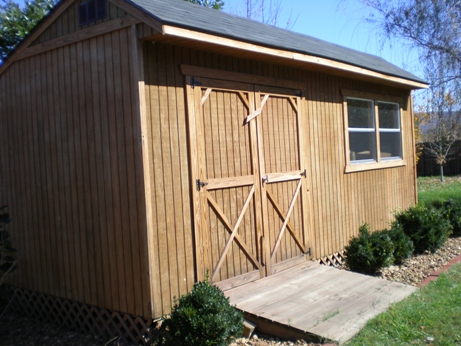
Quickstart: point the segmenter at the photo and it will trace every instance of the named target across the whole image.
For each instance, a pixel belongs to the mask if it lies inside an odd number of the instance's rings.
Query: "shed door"
[[[279,266],[303,255],[306,249],[305,221],[303,184],[305,180],[300,144],[298,115],[300,103],[295,90],[284,90],[245,84],[205,79],[190,78],[188,87],[189,119],[192,173],[194,180],[195,231],[198,279],[202,279],[208,269],[211,282],[221,282],[228,279],[244,282],[269,275]]]
[[[301,154],[303,149],[299,114],[301,105],[297,90],[263,87],[257,87],[255,97],[257,108],[261,108],[261,115],[257,118],[260,156],[260,163],[263,218],[264,239],[269,245],[265,260],[268,275],[289,266],[307,252],[307,226],[306,175],[305,156]]]

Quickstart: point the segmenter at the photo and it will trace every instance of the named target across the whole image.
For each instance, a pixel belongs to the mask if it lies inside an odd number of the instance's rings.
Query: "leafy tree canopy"
[[[224,1],[220,0],[184,0],[193,3],[195,3],[203,6],[208,7],[219,10],[222,10],[224,6]]]
[[[403,0],[395,1],[373,0],[361,0],[368,6],[373,9],[373,13],[369,20],[377,24],[387,37],[401,38],[418,50],[420,61],[425,68],[426,76],[432,84],[438,85],[453,82],[459,85],[461,77],[461,2],[457,0]]]
[[[0,59],[5,60],[15,48],[29,33],[35,26],[50,10],[56,4],[56,0],[33,0],[25,2],[25,5],[22,9],[18,4],[11,0],[1,0],[0,5]]]

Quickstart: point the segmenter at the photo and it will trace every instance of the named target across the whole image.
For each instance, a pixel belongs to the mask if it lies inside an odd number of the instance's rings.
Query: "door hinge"
[[[305,168],[304,171],[300,173],[300,176],[304,176],[305,179],[307,177],[307,173]]]
[[[196,187],[197,191],[199,191],[208,184],[207,182],[203,182],[199,179],[196,179]]]
[[[202,83],[196,80],[194,76],[192,76],[191,79],[191,85],[192,89],[196,86],[201,86],[202,84]]]
[[[304,255],[312,256],[312,253],[311,248],[307,248],[309,249],[305,252],[304,251]]]

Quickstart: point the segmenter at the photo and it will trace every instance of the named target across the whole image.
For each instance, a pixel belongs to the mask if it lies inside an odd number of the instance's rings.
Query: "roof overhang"
[[[156,35],[143,39],[174,44],[239,57],[272,63],[276,63],[296,67],[301,69],[310,70],[393,86],[408,89],[427,89],[429,85],[423,82],[386,74],[336,60],[298,52],[261,45],[241,40],[208,33],[163,22],[150,14],[124,0],[108,0],[134,17],[132,21],[112,22],[114,28],[143,22],[154,29]],[[63,0],[40,24],[16,50],[12,55],[0,68],[0,76],[14,62],[38,52],[29,46],[48,26],[72,4],[75,0]],[[57,42],[51,42],[41,47],[44,51],[49,46],[58,47],[72,42],[64,40]],[[89,29],[88,37],[97,34],[97,30]]]
[[[228,53],[232,51],[246,52],[247,56],[265,56],[269,58],[271,62],[278,61],[282,61],[286,64],[294,65],[298,67],[304,67],[310,70],[315,70],[343,76],[358,78],[362,80],[384,83],[384,84],[398,86],[407,89],[424,89],[428,88],[428,84],[423,83],[399,77],[388,75],[360,67],[329,59],[301,53],[278,49],[218,36],[170,25],[162,25],[161,33],[163,37],[155,36],[152,39],[159,42],[182,42],[183,44],[197,48],[197,42],[204,47],[219,47],[219,50]]]

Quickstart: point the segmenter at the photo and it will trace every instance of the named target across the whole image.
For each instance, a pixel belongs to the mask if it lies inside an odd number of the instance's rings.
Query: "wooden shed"
[[[75,328],[120,329],[138,339],[153,319],[169,312],[174,298],[186,293],[209,272],[210,279],[224,289],[272,274],[309,259],[318,259],[342,250],[364,221],[374,228],[385,228],[392,219],[391,211],[416,203],[413,126],[412,90],[428,87],[423,80],[379,58],[309,37],[178,0],[63,0],[39,25],[0,68],[0,203],[8,205],[13,222],[10,227],[14,245],[22,254],[18,269],[8,278],[22,306],[38,315],[43,308],[62,321],[69,319]]]

